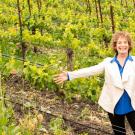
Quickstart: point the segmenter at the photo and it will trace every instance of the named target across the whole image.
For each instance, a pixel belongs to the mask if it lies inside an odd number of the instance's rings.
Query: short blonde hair
[[[111,43],[113,50],[117,53],[118,53],[116,47],[117,42],[120,37],[125,37],[123,38],[127,39],[129,47],[129,53],[132,49],[132,40],[129,33],[125,31],[121,31],[117,32],[114,34],[113,35]]]

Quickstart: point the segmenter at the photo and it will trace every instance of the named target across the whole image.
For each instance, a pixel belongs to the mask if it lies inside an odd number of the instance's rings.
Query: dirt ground
[[[72,135],[76,135],[80,134],[84,132],[89,134],[92,135],[99,135],[112,134],[112,130],[108,119],[107,113],[102,110],[98,105],[91,102],[89,102],[79,101],[74,99],[72,103],[70,103],[66,101],[61,98],[54,92],[48,91],[50,90],[39,91],[32,87],[29,83],[25,81],[20,77],[16,75],[13,75],[6,79],[3,83],[7,85],[5,85],[6,93],[6,97],[14,103],[14,107],[16,118],[17,119],[19,119],[19,117],[23,117],[24,111],[21,106],[22,105],[27,108],[31,108],[31,109],[35,108],[39,111],[43,113],[45,117],[44,124],[49,133],[51,134],[49,130],[48,124],[51,118],[54,117],[62,117],[65,121],[65,125],[68,127],[72,128]],[[128,132],[130,135],[130,129],[127,124]]]

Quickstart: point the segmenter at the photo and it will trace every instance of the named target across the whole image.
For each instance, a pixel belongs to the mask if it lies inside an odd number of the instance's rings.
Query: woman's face
[[[118,54],[128,54],[129,49],[129,45],[127,39],[124,37],[119,37],[117,43],[116,44],[116,48],[118,52]]]

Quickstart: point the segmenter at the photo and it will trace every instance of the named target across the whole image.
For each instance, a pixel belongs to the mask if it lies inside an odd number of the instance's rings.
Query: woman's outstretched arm
[[[59,74],[54,76],[54,81],[58,84],[60,84],[68,80],[72,80],[77,78],[86,77],[98,74],[103,72],[105,67],[106,62],[106,58],[105,60],[97,65],[86,68],[83,68],[75,71],[69,72],[63,72]]]

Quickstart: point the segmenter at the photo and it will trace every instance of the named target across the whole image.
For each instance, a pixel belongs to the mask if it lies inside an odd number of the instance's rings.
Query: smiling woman
[[[122,66],[124,66],[124,62],[126,58],[129,54],[129,53],[132,49],[132,41],[130,37],[129,33],[125,32],[118,32],[115,34],[114,35],[112,39],[112,45],[115,52],[116,52],[117,58]]]
[[[129,47],[127,39],[124,37],[120,37],[117,42],[116,50],[118,51],[118,54],[124,55],[128,53]]]
[[[125,55],[128,55],[132,48],[132,41],[130,37],[129,33],[125,32],[118,32],[115,34],[114,35],[112,39],[112,44],[113,50],[117,53],[115,54],[119,56],[117,57],[124,55],[123,57],[125,57]]]
[[[76,78],[85,77],[86,77],[94,75],[105,72],[105,82],[98,102],[99,104],[108,114],[115,135],[126,135],[125,122],[125,117],[126,117],[132,129],[134,134],[135,134],[135,98],[135,85],[134,79],[135,81],[135,75],[133,76],[135,72],[135,56],[132,56],[129,54],[132,48],[132,42],[130,36],[130,34],[126,32],[121,31],[116,33],[115,33],[112,38],[112,45],[113,49],[115,52],[115,56],[112,58],[109,57],[103,60],[104,61],[96,65],[90,67],[81,69],[76,71],[68,72],[63,72],[59,74],[54,77],[54,81],[59,84],[65,82],[63,81],[72,80]]]

